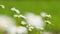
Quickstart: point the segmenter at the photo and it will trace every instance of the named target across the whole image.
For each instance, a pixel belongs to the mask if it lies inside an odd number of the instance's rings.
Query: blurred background
[[[1,14],[6,15],[11,17],[17,22],[16,25],[22,25],[20,24],[21,20],[24,20],[22,19],[17,19],[13,17],[13,13],[14,15],[15,13],[10,11],[10,8],[15,7],[20,10],[21,14],[23,14],[23,15],[27,12],[31,12],[36,14],[39,15],[41,14],[39,13],[43,11],[52,15],[52,18],[49,20],[51,21],[53,25],[46,24],[44,32],[45,31],[49,31],[54,33],[55,34],[60,34],[60,0],[0,0],[0,4],[5,5],[5,8],[4,9],[0,8],[0,16]],[[28,34],[40,34],[40,31],[39,31],[35,29],[31,32],[28,32]],[[0,31],[0,34],[2,34],[2,31]]]

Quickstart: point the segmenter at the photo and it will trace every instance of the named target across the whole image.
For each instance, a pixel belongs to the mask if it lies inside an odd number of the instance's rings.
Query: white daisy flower
[[[29,28],[34,29],[34,27],[30,26],[29,27]]]
[[[18,18],[22,17],[22,18],[26,19],[26,17],[22,15],[14,15],[14,17],[18,17]]]
[[[28,28],[29,31],[33,31],[31,30],[35,28],[31,26],[30,26]]]
[[[13,7],[13,8],[10,9],[13,11],[17,10]]]
[[[17,9],[14,11],[18,14],[20,14],[20,11]]]
[[[20,11],[17,9],[13,7],[12,9],[11,7],[11,10],[17,12],[15,13],[20,14]]]
[[[45,16],[51,18],[51,17],[50,13],[49,15],[47,15]]]
[[[44,21],[49,24],[53,24],[49,21],[48,20]]]
[[[7,28],[7,30],[6,30],[8,34],[16,34],[16,27],[14,26],[10,26],[12,27]]]
[[[42,17],[46,17],[51,18],[51,15],[44,12],[42,12],[41,15]]]
[[[25,19],[26,19],[26,17],[22,15],[19,15],[19,17],[21,17]]]
[[[4,29],[3,30],[8,28],[9,26],[16,25],[13,23],[15,23],[13,19],[12,19],[7,16],[2,16],[1,14],[0,19],[0,29]]]
[[[18,34],[28,34],[28,33],[27,30],[28,32],[27,28],[26,28],[22,26],[20,26],[17,31]]]
[[[44,24],[43,20],[41,16],[38,16],[32,13],[28,13],[24,16],[26,16],[26,19],[27,23],[31,25],[32,26],[33,26],[38,29],[42,29],[43,31],[45,23]]]
[[[27,30],[32,31],[32,29],[30,28]]]
[[[5,6],[4,5],[0,5],[1,8],[5,8]]]
[[[46,17],[47,13],[43,12],[41,14],[42,17]]]
[[[28,24],[24,21],[21,21],[22,26],[23,25]]]
[[[8,33],[9,34],[27,34],[28,32],[27,33],[27,28],[26,28],[22,26],[18,27],[14,26],[12,26],[7,29]]]
[[[19,17],[19,15],[14,15],[14,17]]]

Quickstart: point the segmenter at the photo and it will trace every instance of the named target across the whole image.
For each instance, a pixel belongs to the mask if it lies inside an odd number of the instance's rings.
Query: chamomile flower
[[[18,15],[14,15],[14,17],[20,17]]]
[[[41,14],[42,17],[46,17],[47,13],[43,12]]]
[[[27,29],[26,27],[20,26],[17,31],[18,34],[28,34]]]
[[[5,6],[4,5],[0,5],[1,8],[5,8]]]
[[[45,16],[51,18],[51,17],[50,13],[49,15],[47,15]]]
[[[14,17],[16,17],[21,18],[19,17],[26,19],[26,17],[22,15],[14,15]]]
[[[19,17],[21,17],[25,19],[26,19],[26,17],[22,15],[19,15]]]
[[[13,11],[17,10],[15,8],[11,8],[12,12]]]
[[[24,21],[21,21],[22,26],[23,25],[28,24]]]
[[[28,29],[29,31],[33,31],[31,30],[35,28],[33,26],[29,26]]]
[[[7,30],[6,30],[8,34],[16,34],[16,27],[14,26],[10,26],[12,27],[7,28]]]
[[[48,20],[44,21],[48,23],[49,24],[53,24]]]
[[[20,14],[20,11],[17,9],[14,11],[18,14]]]
[[[32,29],[30,28],[27,30],[32,31]]]
[[[12,26],[7,29],[8,33],[9,34],[27,34],[28,32],[27,33],[27,28],[26,28],[22,26],[16,27],[17,26]]]
[[[38,29],[42,29],[43,31],[45,23],[44,22],[41,16],[36,15],[32,13],[28,13],[25,15],[27,23],[34,27]]]
[[[14,11],[18,14],[20,14],[20,11],[14,7],[10,9],[13,11]]]
[[[12,19],[7,16],[2,16],[1,14],[0,19],[0,29],[6,30],[9,26],[16,25],[13,23],[15,23],[13,19]]]
[[[41,15],[42,17],[46,17],[51,18],[51,15],[44,12],[42,12]]]

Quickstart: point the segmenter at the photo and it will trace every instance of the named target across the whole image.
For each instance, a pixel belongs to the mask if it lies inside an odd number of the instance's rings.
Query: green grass
[[[49,25],[47,24],[45,28],[46,31],[51,31],[60,32],[60,1],[54,1],[50,0],[52,1],[46,1],[48,0],[44,1],[46,0],[41,1],[43,0],[39,1],[37,0],[33,1],[35,0],[31,1],[33,0],[27,1],[28,0],[24,1],[20,0],[22,1],[18,0],[13,1],[15,0],[13,0],[9,1],[11,0],[7,1],[9,0],[4,1],[6,0],[0,0],[0,4],[6,5],[5,6],[5,8],[4,9],[0,8],[0,14],[7,15],[11,17],[16,20],[16,24],[19,25],[20,25],[20,21],[23,19],[18,19],[13,17],[13,14],[17,14],[13,12],[10,10],[10,8],[15,7],[21,11],[21,15],[22,13],[23,15],[27,12],[31,12],[36,14],[39,15],[41,11],[42,12],[43,11],[48,13],[52,15],[51,21],[53,25]],[[34,31],[27,33],[30,34],[39,34],[39,31],[35,30],[32,30]]]

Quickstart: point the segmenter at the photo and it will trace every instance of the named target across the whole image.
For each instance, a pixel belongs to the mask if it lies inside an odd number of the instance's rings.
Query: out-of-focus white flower
[[[43,31],[45,23],[43,21],[42,17],[34,14],[32,13],[28,13],[25,15],[27,23],[34,27],[38,29],[42,29]]]
[[[14,15],[14,17],[19,17],[19,15]]]
[[[18,34],[28,34],[28,33],[27,30],[28,32],[27,28],[26,28],[22,26],[20,26],[17,31]]]
[[[22,18],[26,19],[26,17],[22,15],[14,15],[14,17],[18,17],[18,18],[22,17]]]
[[[46,20],[45,22],[49,23],[47,24],[52,24],[50,21]]]
[[[19,17],[21,17],[25,19],[26,19],[26,17],[22,15],[19,15]]]
[[[13,7],[12,9],[11,7],[11,10],[17,12],[15,13],[20,14],[20,11],[17,9]]]
[[[30,26],[28,28],[29,31],[33,31],[31,30],[35,28],[31,26]]]
[[[46,17],[47,13],[43,12],[41,14],[42,17]]]
[[[15,8],[11,8],[12,12],[13,11],[17,10]]]
[[[2,16],[1,14],[0,19],[0,29],[6,30],[4,29],[6,29],[10,26],[15,25],[14,23],[15,23],[13,19],[12,19],[7,16]]]
[[[9,34],[27,34],[28,32],[27,33],[27,28],[26,28],[22,26],[18,27],[14,26],[12,26],[7,29],[8,33]]]
[[[51,18],[51,15],[44,12],[42,12],[41,15],[42,17],[46,17]]]
[[[31,26],[28,28],[35,29],[33,28],[35,27]]]
[[[10,26],[12,27],[7,28],[7,30],[6,30],[8,34],[16,34],[16,27],[14,26]]]
[[[5,6],[4,5],[0,5],[1,8],[5,8]]]
[[[30,28],[27,30],[32,31],[32,29]]]
[[[50,32],[42,32],[42,34],[53,34]]]
[[[28,24],[24,21],[21,21],[22,26],[23,25]]]
[[[15,10],[17,14],[20,14],[20,11],[17,9]]]
[[[50,13],[49,15],[47,15],[45,16],[51,18],[51,17]]]

